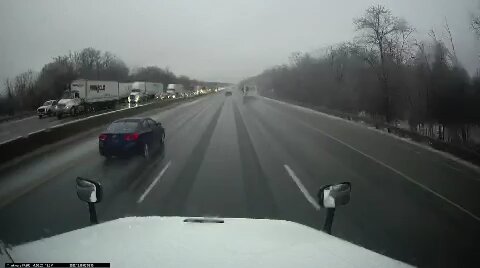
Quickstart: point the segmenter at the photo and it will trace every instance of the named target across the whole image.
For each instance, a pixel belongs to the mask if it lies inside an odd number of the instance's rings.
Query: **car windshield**
[[[195,256],[213,261],[207,266],[231,266],[239,258],[255,257],[265,266],[319,266],[314,259],[327,256],[354,266],[388,266],[372,261],[370,265],[357,265],[355,257],[375,258],[371,251],[418,267],[480,267],[480,65],[480,0],[178,0],[30,1],[0,0],[0,245],[14,246],[71,232],[81,233],[83,238],[76,242],[42,249],[63,256],[61,251],[92,240],[119,245],[136,244],[124,239],[123,233],[145,228],[136,225],[104,240],[100,230],[90,237],[87,227],[129,217],[166,217],[245,218],[249,224],[279,220],[293,222],[317,234],[327,233],[345,241],[339,245],[267,227],[258,233],[239,227],[223,249],[236,257],[226,258],[206,246]],[[215,241],[215,236],[200,236],[218,227],[183,223],[177,227],[192,238],[191,246]],[[78,198],[96,184],[77,184],[78,176],[99,183],[103,196],[87,204]],[[297,257],[298,251],[324,243],[332,250],[320,250],[309,258]],[[179,260],[193,260],[174,240],[171,248],[178,248]],[[285,247],[279,245],[300,237],[306,241],[300,249],[294,242]],[[277,255],[290,260],[273,265],[262,262],[266,259],[276,260]],[[345,249],[345,245],[359,246],[362,256]],[[157,242],[155,233],[137,238]],[[340,194],[330,185],[344,183]],[[85,254],[96,251],[95,246],[77,252]],[[42,259],[19,256],[22,262]],[[137,253],[124,250],[123,259]],[[234,251],[240,245],[248,245],[247,250]],[[262,256],[248,251],[261,248]],[[274,232],[278,237],[261,238]],[[226,265],[215,261],[232,260]],[[85,260],[98,260],[95,255]]]
[[[139,122],[135,121],[118,121],[120,122],[115,122],[110,125],[107,129],[107,132],[110,133],[131,133],[136,131],[139,125]]]

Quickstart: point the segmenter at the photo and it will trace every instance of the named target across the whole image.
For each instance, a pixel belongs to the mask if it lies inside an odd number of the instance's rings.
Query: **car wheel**
[[[40,120],[42,117],[42,115],[39,114],[38,117]]]
[[[145,143],[143,147],[143,157],[148,160],[150,158],[150,154],[149,147],[147,143]]]
[[[71,112],[71,116],[75,116],[77,114],[77,110],[76,107],[72,107]]]

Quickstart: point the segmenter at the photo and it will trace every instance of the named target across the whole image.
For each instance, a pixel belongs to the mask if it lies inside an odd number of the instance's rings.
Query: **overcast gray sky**
[[[471,31],[469,23],[471,13],[479,10],[479,0],[277,0],[192,0],[80,1],[0,0],[0,80],[28,69],[39,71],[52,57],[87,47],[91,47],[112,52],[124,60],[129,67],[150,65],[167,66],[177,74],[185,74],[198,79],[230,81],[234,82],[257,73],[270,66],[287,62],[291,52],[296,51],[310,52],[334,44],[352,39],[355,35],[352,20],[362,14],[367,7],[373,4],[382,4],[392,10],[395,15],[403,17],[418,30],[419,36],[424,36],[433,27],[440,33],[446,16],[453,32],[457,52],[461,61],[472,73],[478,64],[478,42]]]

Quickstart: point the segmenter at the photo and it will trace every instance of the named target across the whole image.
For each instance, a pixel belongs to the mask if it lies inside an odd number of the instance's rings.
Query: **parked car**
[[[41,118],[44,116],[50,116],[54,115],[55,107],[57,105],[57,101],[55,100],[48,100],[41,106],[37,109],[37,113],[39,118]]]
[[[226,91],[225,94],[225,96],[231,96],[232,94],[232,92],[230,91]]]
[[[165,130],[161,124],[150,118],[128,118],[115,121],[106,129],[106,131],[99,135],[99,151],[101,155],[109,158],[113,156],[121,156],[142,155],[145,159],[149,159],[152,151],[164,145],[165,137]]]

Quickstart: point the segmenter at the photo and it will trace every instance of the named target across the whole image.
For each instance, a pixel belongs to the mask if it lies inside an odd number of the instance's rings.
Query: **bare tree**
[[[391,11],[383,6],[379,5],[368,8],[363,16],[354,20],[356,30],[362,32],[361,39],[362,42],[370,52],[366,55],[377,55],[377,60],[378,64],[373,64],[375,59],[369,58],[369,62],[372,67],[378,65],[380,70],[377,72],[379,81],[382,87],[384,102],[384,113],[386,121],[389,122],[392,120],[391,107],[391,95],[389,81],[389,71],[387,65],[387,61],[393,61],[396,55],[403,55],[404,48],[401,47],[406,41],[413,31],[404,20],[392,15]],[[403,61],[403,57],[398,57],[399,61]]]
[[[445,16],[445,23],[444,27],[447,34],[448,34],[448,38],[451,46],[451,53],[449,53],[450,58],[453,64],[456,66],[459,64],[453,39],[452,33],[451,31],[447,20]]]
[[[471,26],[473,30],[474,30],[478,37],[480,37],[480,15],[474,15],[473,17],[472,15]]]

